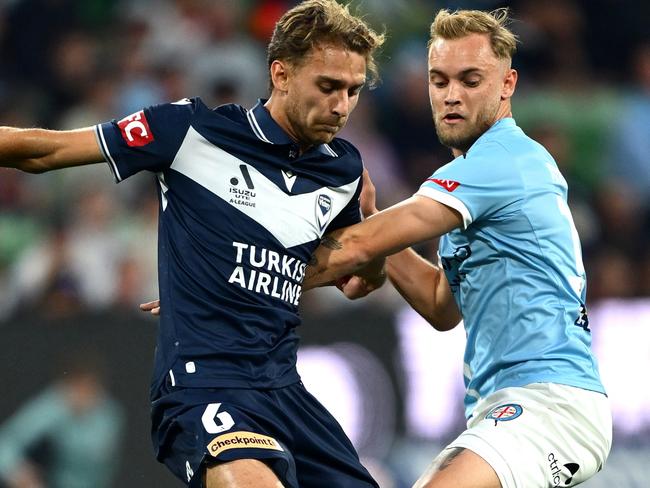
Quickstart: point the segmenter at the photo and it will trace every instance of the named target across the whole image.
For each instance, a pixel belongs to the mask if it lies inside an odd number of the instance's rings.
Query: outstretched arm
[[[420,242],[434,238],[462,225],[462,218],[456,211],[432,199],[416,195],[377,214],[358,224],[335,231],[317,249],[310,264],[304,284],[305,289],[316,287],[334,281],[343,276],[354,273],[378,257],[389,256]]]
[[[461,321],[461,316],[443,270],[428,261],[409,248],[392,255],[385,260],[385,266],[380,271],[386,274],[395,288],[410,305],[415,310],[436,329],[441,331],[453,329]],[[377,213],[375,187],[365,170],[363,188],[360,200],[362,213],[366,219]],[[349,298],[358,298],[366,295],[374,289],[366,280],[358,276],[353,276],[348,279],[343,278],[340,287]]]
[[[93,127],[68,131],[57,131],[41,129],[22,129],[7,127],[0,127],[0,166],[14,168],[31,173],[42,173],[50,170],[87,164],[103,162],[104,158],[98,145]]]

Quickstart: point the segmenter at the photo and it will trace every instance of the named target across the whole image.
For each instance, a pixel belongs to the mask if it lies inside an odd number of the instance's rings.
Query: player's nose
[[[454,82],[450,82],[447,86],[447,91],[445,95],[445,99],[444,100],[446,105],[455,105],[460,103],[460,92],[461,90],[459,84]]]
[[[336,97],[334,106],[332,112],[341,117],[346,117],[349,115],[350,105],[350,98],[346,90],[341,90],[336,93]]]

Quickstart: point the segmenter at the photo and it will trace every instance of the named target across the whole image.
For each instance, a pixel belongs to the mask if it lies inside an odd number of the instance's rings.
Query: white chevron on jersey
[[[294,184],[296,180],[296,175],[289,171],[289,172],[282,170],[282,175],[288,190],[291,191]]]
[[[186,98],[184,98],[172,103],[172,105],[188,105],[192,103],[190,99]]]
[[[159,171],[156,175],[160,185],[162,210],[164,211],[166,210],[168,201],[167,202],[166,192],[168,191],[168,187],[165,181],[164,173]]]
[[[323,214],[322,203],[329,200],[332,209],[326,212],[329,221],[339,214],[346,206],[354,195],[360,178],[340,187],[325,187],[309,193],[296,195],[288,195],[274,183],[253,167],[211,143],[191,126],[171,166],[172,169],[181,173],[205,188],[226,202],[231,202],[232,198],[230,179],[242,177],[240,165],[246,165],[254,186],[254,206],[231,205],[261,225],[287,248],[313,241],[321,238],[326,227],[322,221]]]

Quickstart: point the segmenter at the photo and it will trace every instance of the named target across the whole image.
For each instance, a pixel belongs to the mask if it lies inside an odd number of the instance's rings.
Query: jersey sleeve
[[[327,228],[325,233],[331,232],[338,229],[359,223],[362,219],[359,199],[362,189],[362,184],[363,180],[362,175],[364,167],[361,155],[356,147],[349,142],[339,139],[344,149],[352,156],[352,160],[346,164],[346,169],[350,172],[350,176],[356,178],[356,187],[352,196],[346,205],[330,223]]]
[[[522,200],[525,190],[522,178],[511,155],[500,144],[489,142],[481,145],[480,150],[457,158],[439,169],[422,184],[416,195],[431,198],[461,213],[464,229],[479,219],[504,219],[517,209]]]
[[[132,175],[144,170],[159,172],[169,167],[180,147],[190,126],[197,104],[201,103],[199,99],[186,99],[176,102],[149,107],[120,120],[115,120],[94,126],[100,147],[117,183]]]
[[[332,221],[328,226],[325,233],[331,232],[338,229],[359,223],[361,220],[361,212],[359,199],[362,187],[362,179],[359,177],[357,188],[353,196],[348,203],[343,209]]]

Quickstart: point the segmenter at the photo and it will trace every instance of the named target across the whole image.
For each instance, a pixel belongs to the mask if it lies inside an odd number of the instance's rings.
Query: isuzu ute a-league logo
[[[316,215],[320,230],[323,231],[328,223],[331,216],[332,208],[332,200],[328,195],[324,194],[320,194],[317,198],[316,203]]]
[[[231,186],[229,190],[230,196],[229,204],[251,207],[256,207],[255,199],[256,195],[255,188],[249,172],[247,165],[243,164],[239,166],[243,183],[239,177],[233,177],[229,180]]]

